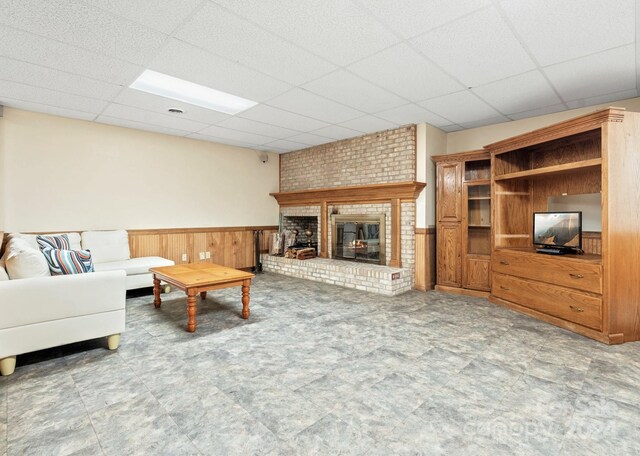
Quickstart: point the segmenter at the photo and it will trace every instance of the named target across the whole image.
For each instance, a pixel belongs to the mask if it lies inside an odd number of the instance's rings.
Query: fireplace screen
[[[385,238],[384,231],[385,225],[384,218],[384,214],[374,216],[359,215],[334,215],[332,221],[332,254],[333,258],[340,259],[378,264],[385,264]]]

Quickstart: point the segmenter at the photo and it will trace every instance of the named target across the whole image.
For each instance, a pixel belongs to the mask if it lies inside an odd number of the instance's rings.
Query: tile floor
[[[127,300],[127,331],[117,352],[108,352],[99,340],[19,357],[15,375],[0,379],[0,454],[75,455],[271,455],[356,454],[379,455],[512,455],[640,455],[640,343],[609,347],[480,300],[433,292],[387,297],[266,273],[257,277],[252,288],[252,315],[248,321],[241,320],[238,288],[213,292],[199,310],[197,334],[185,333],[185,299],[179,291],[165,296],[162,310],[153,309],[151,296]]]

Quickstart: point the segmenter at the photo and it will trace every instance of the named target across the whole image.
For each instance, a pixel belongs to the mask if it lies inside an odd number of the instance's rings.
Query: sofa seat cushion
[[[94,263],[94,267],[97,272],[102,271],[125,270],[127,275],[133,275],[149,273],[149,268],[154,267],[170,266],[175,264],[173,261],[160,257],[150,256],[152,257],[145,257],[133,258],[123,261],[117,261],[102,263]]]
[[[105,263],[122,261],[130,259],[130,254],[128,234],[126,230],[114,230],[110,231],[86,231],[81,233],[82,243],[82,248],[91,251],[94,264],[97,263]]]

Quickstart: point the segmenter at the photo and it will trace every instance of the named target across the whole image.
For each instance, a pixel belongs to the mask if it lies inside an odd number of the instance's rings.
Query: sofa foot
[[[0,374],[3,376],[8,376],[14,373],[15,369],[16,361],[16,356],[9,356],[0,360]]]
[[[120,341],[120,334],[115,334],[107,337],[107,341],[109,350],[115,350],[118,348]]]

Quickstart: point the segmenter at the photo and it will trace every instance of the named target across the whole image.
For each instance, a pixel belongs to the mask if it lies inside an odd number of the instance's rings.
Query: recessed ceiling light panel
[[[129,86],[134,89],[205,108],[232,115],[248,109],[256,105],[256,102],[207,87],[161,73],[150,70],[146,70]]]

